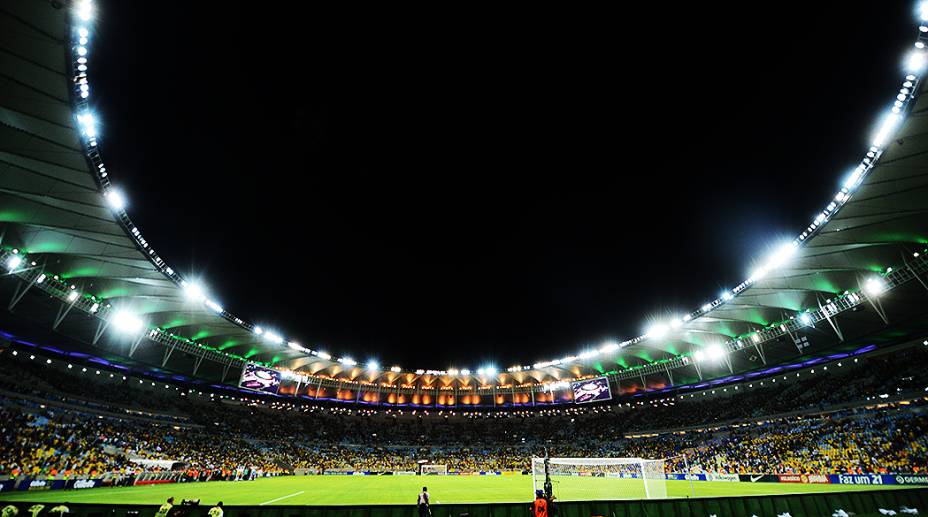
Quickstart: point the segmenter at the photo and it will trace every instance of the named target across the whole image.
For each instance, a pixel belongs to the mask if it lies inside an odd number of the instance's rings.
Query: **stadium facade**
[[[897,91],[887,93],[887,104],[869,148],[848,151],[859,163],[844,175],[836,173],[836,192],[794,240],[743,261],[754,272],[746,280],[688,312],[656,319],[644,336],[572,351],[564,357],[511,367],[365,364],[312,345],[311,336],[293,336],[285,332],[287,322],[254,322],[225,310],[219,301],[223,293],[188,281],[160,256],[124,208],[131,193],[119,189],[120,172],[106,170],[104,124],[95,111],[93,84],[95,5],[88,0],[65,2],[16,0],[0,8],[0,196],[0,295],[7,305],[0,313],[0,329],[6,345],[51,346],[46,352],[69,354],[177,380],[237,386],[244,375],[254,379],[257,390],[318,401],[380,406],[452,408],[530,407],[574,404],[587,394],[592,401],[659,393],[680,393],[775,375],[784,368],[804,368],[858,354],[921,343],[928,332],[928,153],[928,101],[922,98],[928,28],[920,26]]]

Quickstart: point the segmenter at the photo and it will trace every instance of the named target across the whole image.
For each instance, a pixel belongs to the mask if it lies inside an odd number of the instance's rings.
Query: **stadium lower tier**
[[[658,399],[562,412],[453,414],[345,409],[247,397],[231,397],[176,384],[129,376],[117,370],[100,370],[91,365],[55,364],[42,356],[0,353],[0,491],[72,487],[81,478],[81,487],[199,481],[244,480],[289,474],[388,474],[395,479],[417,472],[421,464],[440,465],[454,478],[462,474],[500,474],[531,483],[532,458],[548,453],[554,457],[635,458],[665,459],[664,471],[675,476],[691,475],[706,488],[717,482],[768,480],[798,481],[800,485],[882,482],[928,483],[928,404],[917,368],[878,368],[896,358],[863,359],[860,368],[788,383],[785,376],[756,391],[740,390],[721,397]],[[621,472],[581,467],[565,473],[583,479],[584,486],[624,482],[612,478]],[[834,398],[834,404],[809,405],[803,400]],[[858,386],[860,393],[833,389],[839,383]],[[576,479],[558,476],[556,484],[563,490]],[[677,427],[667,426],[675,415]]]

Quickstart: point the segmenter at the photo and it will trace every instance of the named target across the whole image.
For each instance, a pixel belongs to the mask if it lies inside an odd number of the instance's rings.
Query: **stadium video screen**
[[[241,377],[239,387],[262,392],[277,394],[280,387],[281,379],[281,372],[249,363],[246,364]]]
[[[571,383],[575,403],[579,404],[609,400],[611,399],[611,393],[608,380],[604,377],[597,378],[574,382]]]

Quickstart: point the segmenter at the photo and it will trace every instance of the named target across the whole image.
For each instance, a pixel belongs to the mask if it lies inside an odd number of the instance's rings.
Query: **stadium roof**
[[[893,322],[906,322],[924,316],[928,251],[928,122],[921,78],[925,67],[924,32],[918,32],[910,70],[900,72],[900,88],[889,101],[870,149],[848,150],[849,157],[860,154],[859,167],[836,179],[836,194],[802,233],[767,258],[744,257],[746,263],[757,260],[753,277],[688,313],[656,318],[647,335],[572,353],[562,358],[497,370],[491,367],[454,370],[365,365],[315,349],[310,342],[284,336],[283,329],[263,328],[223,309],[206,287],[188,283],[159,256],[125,211],[126,200],[145,193],[119,191],[119,171],[107,171],[102,155],[105,151],[105,123],[93,113],[93,4],[88,0],[67,3],[19,0],[0,5],[0,250],[7,279],[0,286],[9,298],[7,320],[39,322],[124,361],[134,360],[177,371],[225,378],[248,360],[327,380],[396,384],[537,385],[605,374],[623,382],[659,385],[744,371],[809,354],[819,354],[854,343]]]

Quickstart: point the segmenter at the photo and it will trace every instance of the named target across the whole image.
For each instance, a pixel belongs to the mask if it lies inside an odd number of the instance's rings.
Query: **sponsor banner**
[[[783,483],[793,483],[816,484],[828,484],[831,482],[828,476],[824,475],[789,474],[791,475],[779,475],[779,481]]]
[[[70,480],[66,483],[65,488],[80,489],[94,488],[102,485],[102,479],[77,479],[75,480]]]
[[[749,482],[753,483],[760,482],[779,482],[780,480],[777,475],[761,474],[742,474],[738,476],[741,482]]]
[[[482,471],[478,474],[481,475],[494,476],[498,476],[502,474],[498,471],[494,471],[486,472]]]
[[[928,485],[928,475],[918,474],[896,474],[898,475],[884,476],[885,477],[892,478],[895,484],[904,485],[910,485],[914,484],[921,485]]]
[[[707,474],[693,474],[673,473],[671,474],[666,474],[666,479],[670,480],[693,481],[707,481]]]
[[[708,481],[731,482],[740,482],[739,475],[735,474],[714,474],[710,473],[705,475],[704,479]]]
[[[417,472],[411,471],[394,471],[393,474],[397,476],[415,476]]]
[[[884,485],[884,477],[878,474],[862,474],[858,475],[854,474],[841,474],[837,475],[832,475],[828,476],[832,484],[859,485]],[[893,476],[884,476],[893,479],[892,480],[891,484],[895,484],[895,480]]]
[[[15,480],[6,480],[4,481],[0,481],[0,493],[6,492],[14,490],[16,484]]]
[[[787,475],[778,475],[779,482],[784,483],[804,483],[803,476],[796,474],[789,474]]]

